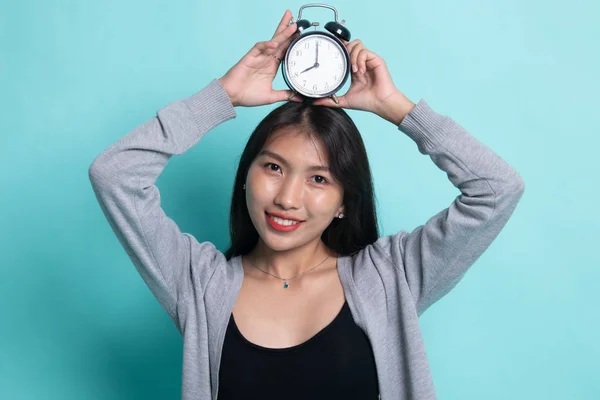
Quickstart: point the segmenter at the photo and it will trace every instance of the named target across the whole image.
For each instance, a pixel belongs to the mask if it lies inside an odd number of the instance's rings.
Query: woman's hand
[[[297,28],[295,23],[289,24],[292,19],[292,12],[287,9],[279,24],[272,39],[268,41],[256,43],[245,56],[226,73],[219,81],[228,94],[233,106],[256,106],[274,103],[280,101],[287,101],[292,92],[288,90],[273,90],[272,83],[275,77],[282,58],[293,38]],[[301,99],[297,96],[290,100],[301,101]]]
[[[406,114],[416,105],[395,87],[385,62],[381,57],[367,49],[359,39],[351,42],[344,42],[350,55],[352,72],[350,89],[342,96],[338,97],[339,105],[330,98],[323,98],[315,100],[312,104],[368,111],[372,112],[393,123],[398,126]]]

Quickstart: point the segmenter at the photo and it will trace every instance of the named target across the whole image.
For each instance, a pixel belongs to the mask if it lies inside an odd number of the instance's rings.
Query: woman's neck
[[[283,251],[274,250],[270,248],[260,239],[252,252],[245,256],[247,258],[259,268],[264,271],[282,278],[291,278],[299,275],[313,268],[326,259],[327,257],[336,258],[337,254],[326,246],[320,238],[316,241],[305,245],[301,247]]]

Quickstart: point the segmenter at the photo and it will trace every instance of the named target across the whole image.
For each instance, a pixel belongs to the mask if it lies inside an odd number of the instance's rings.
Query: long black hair
[[[341,185],[343,190],[344,219],[335,218],[322,234],[321,238],[327,246],[342,256],[356,253],[379,238],[371,172],[365,147],[361,136],[355,124],[343,109],[323,106],[314,106],[307,102],[287,102],[271,111],[257,126],[249,138],[241,156],[233,188],[230,216],[230,232],[231,246],[225,253],[226,259],[250,253],[257,243],[259,237],[248,212],[243,188],[250,166],[272,134],[281,129],[293,126],[306,133],[321,140],[328,152],[329,168],[332,175]]]

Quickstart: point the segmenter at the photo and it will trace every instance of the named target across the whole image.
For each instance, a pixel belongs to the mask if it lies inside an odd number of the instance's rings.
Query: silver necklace
[[[329,257],[328,255],[324,260],[314,267],[308,270],[303,272],[298,275],[291,278],[283,278],[276,275],[272,274],[257,267],[251,260],[247,259],[248,262],[257,269],[262,272],[276,278],[285,281],[283,286],[286,290],[289,286],[289,285],[287,281],[295,279],[300,276],[315,269],[324,263]]]

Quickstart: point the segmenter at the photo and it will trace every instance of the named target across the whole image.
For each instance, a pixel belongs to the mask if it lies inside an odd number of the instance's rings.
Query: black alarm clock
[[[339,23],[336,8],[323,4],[308,4],[300,7],[297,23],[297,30],[298,36],[291,42],[281,63],[282,73],[284,80],[293,93],[290,97],[299,94],[311,98],[331,97],[337,103],[335,93],[343,87],[350,74],[350,59],[349,54],[344,44],[341,40],[350,41],[350,31],[343,26],[344,20]],[[328,22],[324,27],[328,32],[315,30],[307,32],[307,28],[320,26],[318,22],[312,23],[302,17],[302,10],[309,7],[321,7],[331,9],[334,13],[335,21]]]

